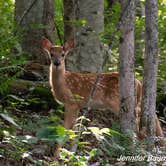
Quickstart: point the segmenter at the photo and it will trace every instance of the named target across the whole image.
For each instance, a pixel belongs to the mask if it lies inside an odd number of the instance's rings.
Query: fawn
[[[86,103],[88,99],[92,86],[93,86],[97,76],[93,73],[81,73],[66,71],[65,68],[65,57],[68,53],[74,46],[73,41],[66,42],[64,46],[55,46],[47,39],[42,39],[42,48],[48,53],[51,62],[50,67],[50,74],[49,79],[52,92],[55,100],[58,100],[64,103],[65,110],[64,127],[67,129],[71,129],[73,126],[76,120],[78,112]],[[119,98],[119,82],[118,78],[119,76],[117,72],[112,73],[102,73],[100,79],[100,83],[97,88],[94,96],[92,102],[91,100],[90,107],[93,109],[108,109],[113,113],[118,116],[119,114],[119,107],[120,103]],[[135,79],[136,99],[136,106],[135,110],[136,120],[136,132],[139,133],[139,124],[141,113],[142,86],[139,80]],[[162,130],[157,116],[156,115],[155,120],[156,136],[163,136]],[[75,95],[78,95],[82,98],[78,99]]]

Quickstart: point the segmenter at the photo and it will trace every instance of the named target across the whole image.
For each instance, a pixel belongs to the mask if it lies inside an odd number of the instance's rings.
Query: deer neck
[[[52,64],[50,66],[50,75],[51,79],[50,77],[51,80],[50,81],[54,82],[55,85],[58,84],[56,85],[60,85],[60,88],[65,82],[65,68],[63,67],[64,68],[59,68],[55,66]]]
[[[66,85],[65,72],[66,72],[64,67],[60,69],[59,68],[57,69],[52,63],[50,66],[50,83],[53,93],[56,98],[57,99],[63,102],[64,98],[64,96],[66,95],[67,83]]]

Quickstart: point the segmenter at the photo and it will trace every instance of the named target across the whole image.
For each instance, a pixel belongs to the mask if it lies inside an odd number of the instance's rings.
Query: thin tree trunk
[[[155,131],[154,126],[155,115],[156,107],[156,86],[157,78],[158,60],[157,55],[158,57],[158,27],[157,23],[158,15],[158,4],[157,0],[146,0],[145,7],[145,16],[146,14],[145,21],[146,30],[145,35],[146,39],[145,40],[145,50],[144,69],[143,88],[142,110],[141,126],[141,130],[145,130],[147,133],[148,137],[154,136]]]
[[[45,37],[49,38],[53,43],[55,39],[54,32],[54,15],[53,0],[35,0],[37,1],[31,0],[16,0],[15,3],[15,20],[18,25],[17,29],[16,30],[16,35],[21,36],[21,43],[20,43],[22,47],[23,53],[27,58],[28,60],[32,60],[38,62],[42,64],[48,63],[48,57],[44,54],[42,49],[41,48],[41,37]]]
[[[120,82],[119,80],[120,86],[120,103],[121,101],[120,108],[121,108],[120,113],[120,122],[121,130],[126,133],[130,132],[129,131],[129,130],[133,131],[136,129],[135,120],[135,116],[134,112],[135,108],[134,79],[134,37],[135,17],[135,0],[132,1],[128,0],[121,0],[122,20],[121,26],[120,29],[121,34],[120,39],[120,45],[119,49],[120,59],[120,70],[119,68],[120,76]]]
[[[75,28],[74,29],[75,25],[74,27],[75,14],[75,10],[74,1],[72,0],[63,0],[64,10],[64,40],[66,41],[74,39],[74,30]]]

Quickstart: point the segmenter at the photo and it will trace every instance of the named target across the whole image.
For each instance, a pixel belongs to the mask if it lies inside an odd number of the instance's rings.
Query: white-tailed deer
[[[91,89],[96,79],[96,74],[92,73],[79,73],[67,71],[65,69],[65,57],[68,53],[73,47],[73,41],[66,42],[64,46],[55,46],[47,39],[42,39],[42,45],[43,49],[47,51],[51,61],[50,70],[50,76],[49,76],[51,88],[54,98],[64,103],[65,109],[64,127],[67,129],[71,129],[73,126],[76,120],[78,112],[86,103],[90,94]],[[98,87],[97,86],[96,92],[90,105],[91,109],[108,109],[112,112],[118,116],[119,114],[119,107],[120,103],[119,98],[119,81],[118,77],[119,77],[118,73],[102,73],[101,76]],[[137,133],[139,133],[139,121],[141,113],[142,84],[136,78],[135,82],[136,96],[136,119]],[[156,136],[163,136],[163,134],[157,115],[155,119]],[[78,95],[80,97],[78,100]]]

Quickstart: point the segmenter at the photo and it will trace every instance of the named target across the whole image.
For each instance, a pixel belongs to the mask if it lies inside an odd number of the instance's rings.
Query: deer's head
[[[42,48],[48,53],[51,63],[55,68],[56,66],[56,69],[63,69],[65,66],[65,58],[66,56],[69,52],[74,47],[74,43],[73,40],[69,41],[68,41],[63,45],[65,46],[56,46],[51,43],[48,39],[44,38],[42,41]]]

